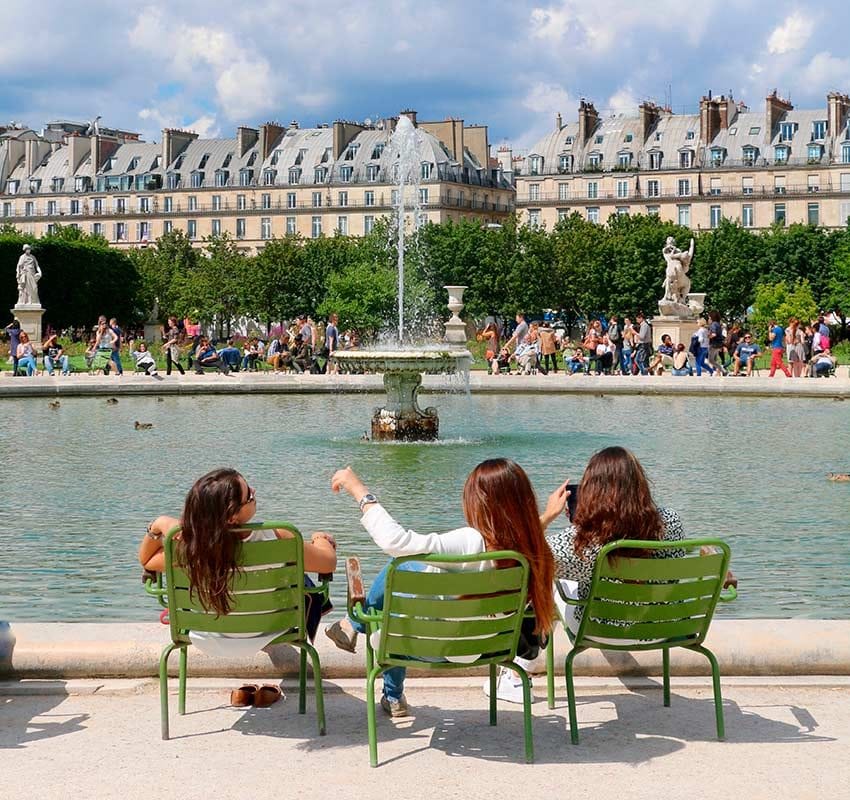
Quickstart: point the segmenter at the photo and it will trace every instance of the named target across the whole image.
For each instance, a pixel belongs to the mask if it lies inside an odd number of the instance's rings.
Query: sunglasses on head
[[[248,497],[246,501],[242,504],[243,506],[255,501],[256,497],[256,493],[255,489],[250,486],[246,484],[248,491]]]

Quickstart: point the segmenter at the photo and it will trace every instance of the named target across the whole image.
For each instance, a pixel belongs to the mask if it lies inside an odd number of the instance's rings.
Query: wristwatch
[[[366,493],[359,501],[359,508],[361,513],[363,514],[364,506],[368,504],[377,503],[378,499],[375,495],[371,493]]]

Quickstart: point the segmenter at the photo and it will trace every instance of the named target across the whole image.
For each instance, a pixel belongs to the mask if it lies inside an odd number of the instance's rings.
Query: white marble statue
[[[37,260],[32,254],[30,245],[26,244],[23,248],[23,253],[18,260],[16,273],[18,289],[18,297],[17,306],[33,306],[40,307],[37,284],[42,277],[42,273]]]
[[[662,252],[666,265],[666,274],[664,284],[665,293],[663,300],[686,305],[688,301],[687,296],[691,287],[691,282],[687,276],[694,252],[694,241],[691,237],[689,248],[686,252],[678,248],[673,237],[668,236]]]

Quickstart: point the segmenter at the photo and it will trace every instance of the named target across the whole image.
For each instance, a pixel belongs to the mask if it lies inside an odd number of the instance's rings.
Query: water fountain
[[[445,344],[417,348],[405,347],[404,296],[404,255],[406,211],[411,210],[414,230],[418,227],[420,219],[419,187],[421,171],[421,134],[407,116],[402,115],[389,141],[390,152],[395,155],[397,195],[395,205],[398,260],[398,324],[396,349],[338,351],[333,357],[340,373],[356,373],[369,372],[382,374],[386,397],[384,405],[374,410],[371,425],[371,438],[377,441],[428,441],[438,438],[439,422],[436,407],[421,409],[416,402],[424,374],[467,374],[473,357],[466,348],[463,324],[458,315],[463,306],[462,299],[463,287],[446,287],[450,296],[449,307],[453,315],[446,325]]]

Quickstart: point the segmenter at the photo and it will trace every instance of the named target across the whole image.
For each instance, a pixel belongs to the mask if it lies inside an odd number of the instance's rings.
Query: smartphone
[[[571,520],[574,518],[575,514],[578,496],[579,485],[577,484],[568,483],[565,488],[570,494],[567,500],[567,512]]]

